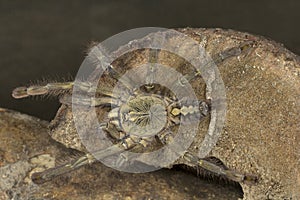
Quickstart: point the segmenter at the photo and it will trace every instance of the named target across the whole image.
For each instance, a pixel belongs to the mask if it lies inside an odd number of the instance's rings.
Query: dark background
[[[11,97],[11,91],[16,87],[44,78],[50,80],[68,77],[68,73],[74,76],[84,58],[84,52],[88,43],[93,40],[100,41],[120,32],[133,28],[150,26],[170,28],[175,27],[212,27],[229,28],[266,36],[284,44],[289,49],[300,55],[300,29],[299,25],[300,13],[300,0],[243,0],[158,0],[100,0],[96,1],[82,0],[63,1],[47,0],[22,1],[8,0],[0,0],[0,107],[13,109],[49,120],[53,118],[58,107],[58,101],[54,99],[37,100],[32,98],[16,100]]]

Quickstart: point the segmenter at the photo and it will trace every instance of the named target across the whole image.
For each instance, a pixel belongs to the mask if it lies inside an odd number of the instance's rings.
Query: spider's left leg
[[[46,170],[42,172],[37,172],[32,175],[32,180],[36,183],[43,183],[49,181],[54,178],[58,176],[69,172],[77,169],[85,165],[93,163],[100,159],[104,159],[105,158],[113,155],[120,154],[125,151],[138,148],[142,148],[150,142],[145,139],[128,135],[123,136],[120,139],[120,134],[118,129],[116,127],[114,116],[117,113],[114,109],[110,114],[110,121],[107,123],[101,123],[100,125],[101,129],[105,131],[109,136],[118,141],[115,145],[102,150],[97,150],[91,153],[89,153],[74,160],[65,164],[52,168]]]
[[[203,159],[193,155],[193,154],[187,152],[187,153],[184,154],[183,158],[194,166],[197,167],[197,166],[209,171],[218,175],[222,175],[229,179],[230,180],[237,182],[243,183],[247,183],[252,184],[257,182],[258,181],[258,177],[254,175],[249,175],[243,174],[233,170],[225,168],[222,166],[221,166],[209,161],[210,160]]]
[[[66,95],[59,99],[62,104],[69,105],[76,104],[84,106],[93,107],[103,106],[107,105],[111,105],[112,107],[119,106],[121,105],[123,101],[121,99],[110,97],[102,97],[94,98],[96,97],[79,96],[73,97],[69,95]]]
[[[12,96],[17,99],[31,96],[46,95],[52,95],[57,96],[66,93],[71,92],[72,88],[73,88],[74,82],[54,82],[52,83],[48,83],[44,85],[32,85],[28,87],[19,87],[14,89],[12,93]]]
[[[92,154],[89,153],[83,156],[82,156],[75,160],[59,166],[45,170],[45,171],[32,174],[32,178],[33,182],[40,184],[49,181],[58,176],[72,171],[77,169],[85,165],[93,163],[98,160],[94,157],[101,158],[106,158],[106,157],[120,153],[126,150],[121,143],[119,143],[108,148],[100,151],[95,152]]]
[[[95,151],[91,153],[88,153],[72,161],[62,165],[51,168],[41,172],[34,173],[32,176],[32,180],[36,183],[40,184],[49,181],[58,176],[72,171],[77,169],[88,164],[91,164],[97,161],[97,160],[106,158],[113,155],[120,154],[125,151],[132,149],[139,148],[139,147],[144,145],[142,140],[130,137],[129,138],[128,136],[121,139],[119,139],[119,142],[112,146],[102,150]],[[104,122],[101,126],[103,130],[107,131],[108,134],[112,137],[116,139],[118,138],[116,131],[110,128],[109,123],[105,124]]]
[[[46,84],[42,85],[33,85],[26,87],[24,86],[15,88],[12,93],[12,96],[17,99],[32,96],[48,95],[55,96],[60,96],[64,94],[71,94],[74,87],[75,86],[77,91],[87,95],[96,93],[99,94],[106,96],[113,96],[113,88],[101,86],[94,86],[92,82],[86,81],[78,81],[74,82],[50,82]]]
[[[51,180],[56,177],[63,174],[68,173],[79,168],[88,164],[91,164],[97,161],[97,160],[106,158],[113,155],[120,154],[128,150],[142,147],[145,145],[141,142],[144,140],[135,141],[137,140],[130,138],[132,137],[126,137],[116,144],[103,150],[96,151],[92,153],[89,153],[74,160],[65,164],[52,168],[46,170],[42,172],[39,172],[32,174],[32,181],[38,184],[41,184]]]

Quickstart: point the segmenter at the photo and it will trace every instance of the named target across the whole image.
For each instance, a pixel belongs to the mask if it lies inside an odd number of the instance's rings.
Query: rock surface
[[[227,112],[225,126],[217,144],[211,153],[223,161],[229,167],[245,173],[256,174],[260,177],[257,185],[252,185],[242,184],[245,199],[300,199],[300,88],[300,58],[296,55],[286,49],[280,44],[262,37],[256,36],[246,33],[242,33],[230,30],[227,31],[218,29],[181,29],[181,31],[200,41],[206,41],[205,46],[206,50],[212,54],[245,41],[256,41],[256,47],[245,56],[237,57],[231,59],[219,65],[219,69],[226,88],[227,108]]]
[[[300,124],[300,59],[281,45],[261,37],[229,30],[213,29],[178,29],[196,40],[212,55],[230,47],[234,47],[246,41],[254,41],[256,45],[247,55],[237,56],[220,63],[218,67],[226,88],[227,108],[226,122],[216,147],[212,150],[211,155],[220,159],[229,167],[243,173],[255,174],[260,177],[256,185],[241,184],[244,194],[244,199],[299,199],[300,183]],[[23,131],[24,125],[18,125],[20,122],[9,123],[10,131],[6,132],[6,136],[2,142],[10,148],[0,149],[0,155],[5,155],[1,170],[5,178],[7,173],[15,174],[6,182],[1,183],[0,187],[7,188],[14,192],[3,193],[3,195],[17,195],[16,191],[37,191],[30,194],[38,199],[42,193],[48,198],[67,198],[67,195],[80,195],[76,198],[87,197],[97,197],[102,198],[107,197],[115,198],[120,197],[115,195],[128,196],[129,199],[142,197],[151,198],[176,198],[183,199],[198,198],[209,199],[209,195],[203,196],[199,195],[200,188],[209,188],[209,187],[197,186],[199,179],[188,178],[189,181],[184,181],[187,175],[180,177],[180,173],[165,170],[153,173],[136,175],[124,174],[106,168],[101,165],[94,165],[61,177],[55,181],[44,186],[38,186],[30,184],[25,187],[17,185],[22,183],[15,180],[23,180],[33,169],[32,165],[39,165],[36,170],[54,165],[53,159],[63,157],[62,152],[70,152],[63,147],[53,142],[45,133],[41,139],[29,139],[40,135],[20,134],[10,134],[14,130]],[[168,66],[179,66],[178,60],[170,60],[163,63]],[[204,131],[210,120],[206,120],[201,124],[199,132]],[[200,139],[188,149],[196,152]],[[44,123],[43,128],[39,128],[38,132],[48,132]],[[189,191],[185,192],[182,186],[189,183],[194,183],[186,187]],[[27,148],[24,141],[28,141],[34,149]],[[44,155],[36,160],[30,159],[37,155]],[[140,61],[132,59],[131,65]],[[214,199],[226,197],[214,195]],[[158,58],[164,62],[164,55]],[[138,58],[144,57],[137,54]],[[27,155],[20,159],[22,155]],[[222,190],[222,194],[227,195]],[[18,170],[21,165],[22,169]],[[101,181],[97,180],[101,177]]]
[[[30,176],[34,171],[41,171],[47,168],[54,166],[54,162],[63,158],[75,156],[79,153],[66,148],[50,138],[47,127],[48,123],[27,115],[4,109],[0,109],[0,200],[13,199],[106,199],[124,199],[128,200],[135,199],[237,199],[242,196],[241,190],[233,186],[227,185],[222,185],[204,181],[191,174],[173,170],[161,170],[153,173],[137,174],[122,173],[106,167],[100,163],[96,163],[65,175],[59,177],[50,182],[40,185],[36,185],[31,181]]]

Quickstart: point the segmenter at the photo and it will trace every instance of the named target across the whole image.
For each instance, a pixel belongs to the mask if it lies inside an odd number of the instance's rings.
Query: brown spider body
[[[142,49],[123,55],[112,63],[98,80],[91,76],[88,80],[77,83],[81,96],[77,97],[72,96],[73,82],[61,83],[50,83],[44,86],[18,87],[13,93],[13,97],[20,98],[35,95],[42,95],[48,93],[60,93],[60,101],[62,105],[50,126],[52,138],[67,146],[87,153],[86,155],[70,163],[39,173],[34,174],[33,179],[37,182],[42,182],[50,180],[54,177],[95,161],[95,157],[104,158],[113,154],[128,151],[140,153],[154,151],[172,142],[176,134],[180,121],[185,124],[192,123],[195,119],[202,120],[209,120],[209,114],[211,110],[211,101],[205,94],[207,90],[206,85],[199,72],[194,70],[192,65],[184,59],[165,51],[154,51],[147,49]],[[181,73],[191,85],[198,100],[193,102],[186,102],[182,99],[177,98],[173,92],[164,86],[151,82],[151,77],[148,83],[137,87],[133,80],[120,78],[128,71],[134,69],[145,63],[154,62],[170,66],[175,70]],[[216,174],[238,182],[256,182],[256,177],[247,175],[231,170],[216,162],[211,162],[207,159],[198,157],[195,153],[202,140],[208,127],[199,122],[199,128],[193,142],[184,154],[169,166],[159,166],[163,167],[171,167],[176,164],[182,164],[193,167],[199,167]],[[222,50],[211,56],[217,64],[233,57],[243,55],[254,44],[247,42]],[[103,131],[109,139],[114,145],[108,148],[104,146],[99,135],[95,135],[95,123],[90,117],[89,107],[95,107],[97,117]],[[81,113],[77,120],[84,121],[85,130],[89,130],[83,138],[79,138],[74,122],[71,106],[75,104],[82,106]],[[94,155],[90,153],[91,149],[87,149],[81,140],[93,141]],[[152,164],[150,159],[136,159],[147,164]],[[166,42],[172,44],[174,39],[170,38]],[[94,96],[89,95],[91,90],[96,91]],[[153,73],[144,72],[150,78]],[[174,85],[182,82],[174,79]],[[95,53],[93,46],[89,54]],[[97,82],[97,88],[90,87]],[[189,131],[187,131],[185,137],[189,137]],[[165,74],[158,74],[162,78]]]

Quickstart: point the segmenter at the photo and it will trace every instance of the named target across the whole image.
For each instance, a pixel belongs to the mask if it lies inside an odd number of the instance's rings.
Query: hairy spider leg
[[[77,90],[81,91],[88,94],[98,93],[107,96],[113,96],[113,93],[111,88],[100,86],[94,86],[91,82],[87,81],[77,81],[75,82],[58,82],[48,83],[45,85],[34,85],[27,87],[22,86],[22,87],[15,88],[12,93],[12,96],[17,99],[32,96],[45,95],[49,95],[58,96],[62,94],[69,93],[70,95],[76,83],[76,86]]]
[[[45,85],[34,85],[27,87],[22,86],[17,88],[13,90],[12,95],[16,99],[28,97],[30,96],[47,95],[59,96],[59,95],[72,92],[74,85],[79,90],[88,94],[93,93],[100,93],[104,95],[112,96],[112,89],[100,87],[97,86],[97,81],[94,77],[95,84],[90,81],[85,81],[63,82],[58,82],[48,83]],[[125,75],[122,76],[121,73],[116,70],[112,65],[108,64],[106,69],[109,75],[114,79],[121,82],[130,93],[133,86],[137,84],[129,77]],[[95,50],[91,51],[89,57],[96,57],[96,62],[104,62],[98,59],[98,57],[92,55],[101,52],[96,50],[99,48],[94,47]],[[96,69],[92,74],[98,75],[99,70]]]
[[[119,106],[123,102],[122,98],[125,98],[124,93],[120,93],[120,91],[111,91],[114,90],[109,88],[103,87],[93,87],[90,82],[76,82],[78,89],[83,92],[82,96],[77,95],[77,96],[72,98],[72,95],[64,95],[60,98],[60,102],[67,105],[71,105],[72,103],[79,104],[87,106],[97,106],[106,105]],[[55,93],[55,95],[59,94],[63,94],[66,92],[57,92],[60,91],[66,91],[70,92],[73,88],[75,82],[62,82],[60,83],[49,83],[43,86],[39,86],[19,87],[15,89],[12,93],[13,97],[18,99],[23,98],[30,96],[35,96],[40,95],[51,94]],[[88,93],[91,93],[95,91],[104,97],[97,98],[93,97],[89,97]]]
[[[109,61],[110,56],[107,54],[104,48],[98,45],[95,45],[95,46],[91,48],[87,57],[87,58],[91,60],[94,65],[96,65],[96,68],[90,76],[89,79],[90,80],[98,81],[99,77],[100,76],[98,76],[101,72],[106,71],[110,77],[116,80],[116,81],[120,81],[129,91],[131,91],[133,86],[137,85],[136,84],[134,80],[118,71]]]
[[[223,167],[216,165],[216,164],[204,159],[198,157],[191,154],[191,153],[188,152],[184,154],[183,158],[195,166],[198,166],[204,169],[214,173],[218,175],[223,175],[229,179],[234,181],[236,182],[252,184],[257,182],[258,179],[257,176],[251,175],[247,175],[237,172],[233,170],[227,169]]]
[[[24,98],[30,96],[44,95],[49,94],[58,95],[64,93],[61,91],[71,91],[73,87],[74,83],[75,82],[56,82],[52,83],[49,83],[45,85],[41,86],[39,85],[35,85],[27,87],[19,87],[13,90],[12,95],[15,99]]]
[[[99,97],[97,98],[93,97],[79,96],[73,97],[69,95],[66,95],[61,98],[60,97],[60,102],[63,104],[69,105],[76,104],[84,106],[95,107],[108,105],[115,106],[119,106],[121,105],[123,101],[120,99],[116,99],[112,97]]]
[[[156,73],[155,70],[156,70],[154,64],[155,63],[157,63],[158,57],[158,49],[149,49],[148,61],[149,65],[147,68],[146,83],[146,88],[147,90],[151,90],[154,86]]]
[[[238,46],[239,47],[234,47],[226,49],[225,50],[214,55],[212,55],[212,60],[204,65],[203,68],[207,68],[214,64],[218,64],[229,58],[236,56],[238,56],[249,51],[254,44],[251,40],[250,42],[245,42]],[[188,81],[189,82],[198,76],[202,74],[201,73],[199,70],[194,71],[196,72],[192,72],[183,76],[182,79],[178,80],[181,85],[185,85]]]
[[[79,157],[79,158],[65,164],[45,170],[46,171],[39,172],[32,174],[32,179],[34,183],[41,184],[47,182],[60,175],[70,172],[79,168],[85,165],[94,163],[95,162],[100,159],[103,159],[113,155],[120,154],[125,151],[136,148],[141,146],[144,147],[146,141],[146,144],[148,141],[142,139],[138,139],[136,140],[130,137],[124,137],[120,142],[112,146],[102,150],[96,151],[92,153],[87,153],[86,155]]]
[[[35,85],[27,87],[19,87],[13,90],[12,96],[15,98],[24,98],[29,96],[46,95],[44,94],[55,95],[59,95],[65,91],[72,91],[74,84],[74,82],[55,82],[53,83],[49,83],[43,86]],[[207,67],[214,63],[217,64],[223,61],[228,58],[239,55],[243,53],[248,51],[253,46],[253,42],[245,42],[239,46],[227,49],[217,54],[212,56],[213,60],[205,65],[204,67]],[[116,70],[112,65],[108,64],[106,67],[111,77],[122,83],[125,87],[131,91],[133,86],[137,84],[127,76],[123,76],[121,77],[121,73]],[[105,90],[102,88],[94,87],[92,83],[88,81],[83,81],[81,82],[79,81],[75,83],[79,85],[77,86],[84,91],[89,92],[91,91],[110,94],[112,90]],[[99,54],[103,54],[96,45],[93,49],[92,54],[90,57],[93,57],[96,62],[100,62],[99,66],[103,66],[103,60],[94,55]],[[158,55],[158,49],[150,49],[149,55],[149,62],[156,62]],[[200,75],[200,71],[196,71],[191,73],[184,76],[185,81],[190,81],[196,77]],[[150,86],[154,79],[153,74],[154,76],[153,72],[150,67],[149,78],[150,78],[149,82]],[[181,84],[185,84],[183,80],[180,80]],[[96,70],[94,74],[97,74],[97,68]]]
[[[125,151],[125,149],[121,143],[119,143],[103,150],[95,152],[93,155],[89,153],[75,160],[65,164],[52,168],[46,170],[42,172],[39,172],[32,174],[32,180],[36,183],[40,184],[49,181],[58,176],[69,172],[79,168],[85,165],[93,163],[96,161],[95,157],[100,158],[105,158],[112,155]]]

